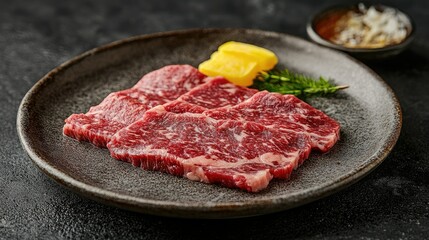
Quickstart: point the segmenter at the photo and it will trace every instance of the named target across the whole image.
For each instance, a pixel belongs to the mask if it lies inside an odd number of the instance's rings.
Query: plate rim
[[[377,167],[389,154],[398,140],[402,126],[402,112],[399,101],[390,86],[377,74],[365,64],[344,53],[323,47],[296,36],[284,33],[256,29],[236,28],[193,28],[139,35],[115,41],[92,49],[82,53],[61,64],[50,71],[33,85],[23,98],[18,109],[16,127],[21,144],[34,164],[49,177],[74,192],[102,203],[138,212],[174,217],[195,218],[232,218],[266,214],[296,207],[322,198],[332,194],[358,181]],[[363,164],[359,167],[338,178],[296,194],[280,195],[274,198],[254,199],[249,201],[203,204],[189,202],[183,203],[161,200],[154,200],[136,197],[103,189],[77,180],[51,165],[31,147],[31,140],[29,140],[23,127],[30,103],[34,101],[40,89],[54,79],[53,76],[88,57],[131,43],[145,40],[185,34],[200,33],[232,32],[241,31],[247,33],[268,36],[275,36],[279,38],[287,38],[303,42],[324,49],[333,54],[339,54],[357,64],[375,78],[387,92],[395,106],[394,115],[394,130],[388,136],[386,141],[368,160],[368,164]],[[268,209],[266,204],[271,205]]]

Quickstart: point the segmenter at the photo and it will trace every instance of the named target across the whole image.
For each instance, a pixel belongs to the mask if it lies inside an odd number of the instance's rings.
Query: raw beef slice
[[[283,134],[285,133],[273,130],[252,121],[217,120],[198,113],[179,113],[168,112],[164,106],[158,106],[148,111],[142,119],[117,132],[107,145],[113,157],[119,159],[130,162],[135,166],[139,166],[145,169],[163,171],[174,175],[183,176],[193,180],[209,183],[218,183],[225,186],[239,188],[252,192],[256,192],[266,188],[271,178],[288,178],[293,169],[297,167],[301,157],[307,157],[310,150],[310,145],[306,134],[296,133]],[[303,155],[303,151],[308,153]],[[186,107],[186,104],[180,105]]]
[[[182,97],[177,100],[152,109],[146,113],[143,119],[118,132],[112,139],[108,146],[112,156],[121,160],[130,162],[145,169],[162,171],[177,175],[184,176],[190,179],[210,183],[219,183],[224,186],[240,188],[249,191],[258,191],[266,187],[272,178],[288,178],[294,168],[301,164],[309,155],[312,148],[322,151],[328,151],[338,139],[340,126],[337,122],[318,110],[290,95],[282,95],[263,91],[255,94],[249,99],[236,105],[212,109],[204,108],[184,101]],[[194,91],[195,100],[198,94]]]
[[[222,77],[215,77],[207,81],[207,83],[198,86],[194,88],[187,93],[182,95],[177,99],[179,100],[206,108],[210,109],[229,106],[233,106],[242,102],[246,100],[251,97],[258,92],[257,90],[244,87],[238,86],[230,82]]]
[[[321,111],[314,108],[296,97],[292,95],[283,95],[276,93],[270,93],[266,91],[256,93],[251,99],[244,102],[228,108],[221,108],[204,111],[204,114],[212,118],[220,120],[254,121],[270,128],[287,133],[302,133],[308,135],[312,148],[324,152],[329,151],[337,141],[339,137],[340,125],[334,120]]]
[[[170,65],[147,74],[132,88],[110,94],[98,105],[90,108],[88,112],[84,114],[73,114],[65,120],[65,124],[63,128],[63,133],[80,141],[87,141],[104,148],[109,140],[117,131],[141,118],[148,109],[174,100],[183,94],[206,81],[206,77],[193,67],[188,65]]]

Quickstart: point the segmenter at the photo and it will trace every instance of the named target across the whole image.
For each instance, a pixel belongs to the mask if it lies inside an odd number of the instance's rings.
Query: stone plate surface
[[[51,71],[39,81],[25,96],[18,111],[17,130],[24,148],[37,167],[54,180],[77,193],[103,203],[135,211],[157,215],[192,218],[230,218],[265,214],[295,207],[319,199],[352,184],[367,174],[384,160],[395,144],[399,135],[402,123],[400,106],[390,87],[378,76],[363,64],[346,55],[286,34],[246,29],[194,29],[139,36],[119,41],[94,49],[74,58]],[[247,42],[273,50],[279,57],[279,68],[287,67],[302,73],[316,77],[321,75],[333,79],[336,84],[349,85],[348,89],[332,97],[308,99],[309,103],[322,110],[340,123],[342,127],[340,140],[328,154],[312,153],[307,161],[293,173],[290,180],[273,180],[267,189],[257,194],[196,182],[162,173],[142,170],[131,165],[111,158],[107,149],[102,149],[85,142],[81,143],[62,135],[63,120],[73,113],[86,112],[90,106],[97,104],[111,92],[130,87],[136,83],[143,74],[169,64],[190,64],[196,67],[224,42],[230,40]]]

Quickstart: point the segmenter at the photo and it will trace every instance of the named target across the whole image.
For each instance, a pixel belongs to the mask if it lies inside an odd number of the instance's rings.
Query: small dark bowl
[[[405,50],[412,41],[414,37],[415,29],[415,25],[412,19],[407,15],[395,8],[390,7],[382,5],[375,5],[374,7],[378,10],[393,9],[400,15],[407,19],[407,34],[405,38],[399,43],[378,48],[351,48],[340,45],[332,42],[324,38],[317,32],[316,27],[321,20],[325,20],[329,17],[335,14],[340,14],[359,9],[357,4],[351,6],[337,6],[329,8],[315,15],[311,18],[307,24],[307,33],[310,39],[317,43],[321,45],[348,53],[353,56],[360,59],[365,60],[369,60],[384,59],[396,55]]]

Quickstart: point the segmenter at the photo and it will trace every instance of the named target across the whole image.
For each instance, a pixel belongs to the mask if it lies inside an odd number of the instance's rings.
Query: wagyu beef
[[[222,77],[209,78],[200,73],[196,69],[187,65],[175,65],[162,68],[146,75],[132,88],[110,94],[99,105],[92,107],[86,114],[73,114],[67,119],[63,130],[64,134],[80,140],[89,141],[98,146],[107,146],[112,157],[129,162],[144,169],[161,171],[193,180],[256,192],[266,188],[273,178],[286,179],[309,155],[312,149],[324,152],[329,151],[339,138],[340,125],[328,116],[292,95],[284,95],[251,89],[234,85]]]
[[[234,85],[224,78],[222,77],[216,77],[214,78],[207,78],[206,83],[200,85],[192,89],[192,90],[181,96],[175,101],[169,102],[168,104],[164,104],[168,111],[176,113],[190,112],[193,113],[201,113],[209,109],[229,106],[233,106],[246,100],[258,92],[257,90]]]
[[[247,99],[251,97],[258,92],[257,90],[244,87],[238,86],[230,82],[222,77],[216,77],[207,81],[207,83],[198,86],[194,88],[187,93],[177,99],[183,101],[193,104],[209,109],[235,105],[242,102]]]
[[[252,121],[216,120],[199,113],[186,113],[186,109],[182,109],[180,113],[168,112],[164,106],[159,106],[147,111],[142,119],[117,132],[108,144],[111,155],[115,158],[130,162],[145,169],[163,171],[175,175],[183,176],[193,180],[211,183],[218,183],[225,186],[238,188],[253,192],[265,189],[272,178],[288,178],[293,169],[297,167],[302,157],[307,157],[311,148],[306,135],[299,133],[291,133],[287,134],[271,129]],[[176,108],[193,106],[182,102]]]
[[[339,137],[340,125],[334,120],[321,111],[314,108],[296,97],[292,95],[284,95],[263,91],[256,94],[249,100],[228,108],[221,108],[204,111],[204,114],[212,118],[220,120],[254,121],[270,128],[287,133],[302,133],[308,135],[312,148],[324,152],[329,151],[337,141]]]
[[[141,118],[148,109],[174,100],[198,85],[204,83],[206,77],[193,67],[188,65],[171,65],[149,73],[144,76],[135,86],[129,89],[112,93],[105,98],[99,105],[90,108],[88,112],[84,114],[74,114],[65,120],[65,125],[63,129],[63,133],[80,141],[88,141],[100,147],[104,147],[113,135],[120,129],[132,123]]]
[[[328,151],[338,139],[340,127],[338,123],[320,111],[291,95],[283,95],[264,91],[255,94],[247,100],[235,105],[211,109],[205,108],[183,101],[181,97],[177,100],[149,110],[142,119],[123,129],[114,136],[108,146],[112,156],[119,159],[130,162],[145,169],[162,171],[186,177],[190,179],[210,183],[217,183],[229,187],[234,187],[253,192],[258,191],[266,187],[272,178],[288,178],[293,170],[308,157],[312,148],[322,151]]]

